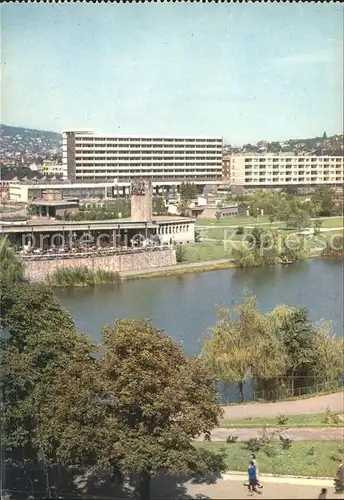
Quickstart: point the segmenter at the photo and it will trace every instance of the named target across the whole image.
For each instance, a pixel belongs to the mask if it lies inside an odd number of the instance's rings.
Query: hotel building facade
[[[211,182],[222,179],[222,153],[223,143],[222,138],[216,137],[209,138],[179,137],[137,137],[110,135],[97,135],[91,131],[71,130],[63,132],[63,164],[69,180],[73,182],[126,182],[138,179],[145,179],[153,181],[164,181],[175,184],[183,182]]]
[[[230,184],[250,188],[257,188],[282,187],[287,185],[308,186],[327,185],[339,187],[343,185],[344,156],[313,156],[285,154],[274,155],[274,154],[260,155],[234,155],[226,159],[226,173],[229,178]]]

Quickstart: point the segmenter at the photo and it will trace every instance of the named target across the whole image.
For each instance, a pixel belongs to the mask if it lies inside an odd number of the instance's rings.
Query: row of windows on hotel
[[[174,234],[178,233],[187,232],[189,229],[189,224],[183,225],[172,225],[168,224],[170,225],[159,225],[158,228],[158,234]]]
[[[150,142],[163,142],[182,143],[186,142],[205,143],[218,143],[222,144],[222,139],[218,138],[214,139],[207,139],[183,138],[138,138],[108,137],[100,137],[88,136],[81,137],[77,135],[76,137],[76,141],[80,141],[87,142],[95,141],[118,142],[143,142],[141,143]]]
[[[198,145],[186,145],[176,147],[172,149],[166,149],[167,147],[170,148],[170,146],[166,146],[165,150],[161,148],[161,145],[148,145],[144,147],[133,146],[129,147],[131,154],[140,154],[141,152],[154,154],[157,153],[169,153],[174,154],[176,151],[181,152],[185,151],[189,153],[193,151],[205,152],[209,149],[210,150],[215,151],[222,156],[222,148],[220,147],[215,149],[214,146]],[[101,144],[97,145],[82,146],[78,144],[76,144],[75,152],[80,154],[84,152],[90,153],[93,149],[95,153],[108,153],[112,152],[116,153],[127,153],[129,148],[124,145],[118,145],[118,147],[114,147],[109,146],[104,149],[104,145]],[[125,151],[117,148],[120,147],[126,147]],[[103,148],[101,149],[95,149],[97,148]],[[160,148],[159,150],[154,148]],[[140,148],[135,150],[135,148]]]
[[[151,180],[157,181],[161,181],[162,184],[165,181],[195,181],[195,175],[185,175],[177,174],[175,175],[164,175]],[[86,180],[90,181],[95,180],[98,182],[107,182],[113,177],[118,175],[111,173],[111,175],[106,176],[102,176],[95,172],[88,172],[87,174],[81,175],[78,174],[77,176],[79,180]],[[205,174],[197,178],[197,181],[206,180],[216,180],[219,178],[212,175]],[[131,177],[126,177],[122,175],[117,177],[120,177],[121,182],[129,182],[133,179],[134,175],[129,173]],[[145,178],[151,179],[153,177],[148,175],[148,173],[144,173]],[[135,172],[136,174],[139,172]]]
[[[323,179],[322,177],[314,177],[308,178],[301,177],[297,178],[287,178],[283,179],[279,178],[245,178],[245,183],[263,183],[278,182],[282,183],[287,182],[307,182],[307,184],[310,180],[311,182],[322,181]],[[333,177],[324,179],[325,180],[327,181],[340,182],[342,181],[342,177]]]
[[[266,162],[270,162],[274,163],[279,162],[288,162],[286,163],[295,162],[301,163],[304,162],[322,162],[326,161],[337,162],[343,162],[344,158],[342,157],[330,157],[291,157],[285,158],[281,157],[271,158],[245,158],[245,163],[260,162],[258,163]]]
[[[177,169],[173,170],[161,169],[157,170],[157,171],[149,169],[136,169],[114,170],[108,170],[103,168],[91,170],[90,168],[78,169],[80,168],[76,169],[76,174],[109,174],[113,175],[138,174],[151,174],[155,175],[168,174],[191,174],[195,171],[191,168],[189,172],[184,169]],[[221,176],[221,172],[216,169],[197,169],[197,175],[206,173],[211,174],[214,176]]]
[[[128,156],[122,157],[104,156],[106,157],[93,156],[79,155],[83,158],[76,158],[77,161],[88,161],[86,160],[98,161],[125,160],[138,162],[142,160],[152,160],[156,161],[161,160],[165,161],[178,160],[186,161],[199,160],[217,160],[221,163],[221,158],[214,156],[195,156],[195,157],[187,155],[188,156],[170,156],[156,157],[148,156],[132,157]]]
[[[268,172],[272,172],[275,176],[280,171],[285,172],[291,173],[291,169],[296,169],[292,172],[317,172],[319,171],[343,172],[343,166],[339,165],[288,165],[283,168],[279,167],[267,170]],[[251,166],[245,165],[245,172],[265,172],[266,170],[265,165],[260,165],[256,167],[255,166]]]
[[[142,166],[149,167],[154,167],[155,169],[159,169],[162,167],[172,166],[183,167],[193,167],[197,168],[199,167],[210,168],[214,168],[221,169],[222,167],[221,163],[217,163],[211,162],[212,163],[196,162],[191,162],[185,163],[177,162],[162,162],[158,163],[144,162],[138,162],[114,163],[106,162],[98,163],[91,161],[75,160],[76,167],[88,167],[101,168],[105,167],[109,168],[128,167],[138,168]]]
[[[221,166],[208,165],[200,164],[197,165],[193,164],[181,164],[169,163],[161,165],[157,165],[149,163],[142,163],[138,165],[129,164],[105,165],[97,165],[90,163],[76,163],[76,170],[85,169],[85,172],[91,169],[98,171],[105,171],[114,172],[120,167],[124,167],[127,171],[139,172],[140,170],[147,171],[162,172],[166,171],[167,172],[171,171],[171,169],[164,169],[167,167],[176,167],[175,170],[180,171],[190,170],[192,171],[197,170],[198,172],[205,171],[221,172]],[[120,169],[119,172],[123,172],[124,169]],[[143,167],[151,167],[149,168],[142,168]]]

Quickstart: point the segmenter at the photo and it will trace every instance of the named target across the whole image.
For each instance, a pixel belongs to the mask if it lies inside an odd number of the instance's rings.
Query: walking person
[[[327,490],[326,488],[322,488],[320,493],[318,497],[318,500],[326,500],[327,498]]]
[[[256,470],[257,484],[258,488],[262,489],[263,487],[263,486],[260,481],[259,476],[259,471],[258,464],[256,458],[256,456],[253,452],[251,455],[251,459],[253,462],[256,468]]]
[[[249,484],[248,482],[249,495],[252,496],[254,492],[259,494],[261,493],[257,488],[257,470],[253,460],[251,460],[248,469],[248,476]]]

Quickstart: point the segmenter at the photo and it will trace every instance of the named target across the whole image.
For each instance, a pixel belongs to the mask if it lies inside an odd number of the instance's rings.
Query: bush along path
[[[344,441],[344,428],[306,428],[288,428],[278,427],[266,429],[262,427],[261,429],[257,428],[214,428],[211,433],[211,441],[216,442],[221,442],[226,441],[230,436],[234,440],[247,441],[251,439],[259,438],[266,432],[275,439],[279,439],[280,435],[288,439],[295,441]],[[202,442],[205,437],[202,436],[197,439]]]

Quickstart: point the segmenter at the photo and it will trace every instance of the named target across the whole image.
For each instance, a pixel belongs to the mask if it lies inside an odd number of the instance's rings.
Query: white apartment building
[[[344,156],[313,156],[285,154],[273,155],[275,154],[267,154],[265,155],[233,155],[230,159],[230,184],[247,187],[276,187],[288,185],[313,186],[324,184],[335,186],[340,186],[343,184]]]
[[[60,178],[66,179],[67,177],[67,173],[66,166],[62,164],[58,164],[52,161],[46,160],[43,164],[40,169],[41,171],[44,175],[58,175],[62,177]]]
[[[198,180],[213,181],[221,179],[222,173],[222,138],[216,137],[203,138],[185,137],[138,137],[110,135],[97,135],[91,131],[71,130],[63,132],[63,163],[69,179],[73,182],[101,182],[118,180],[126,182],[136,179],[148,179],[154,181],[166,181],[178,183],[185,181],[194,182]]]

